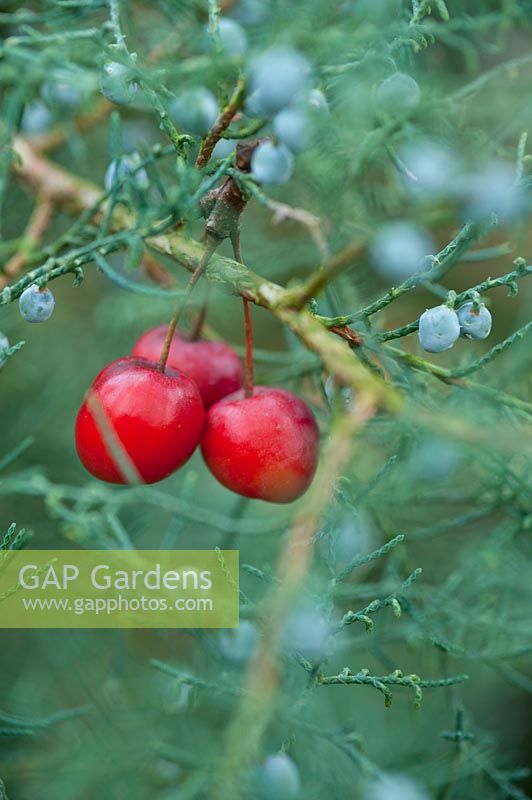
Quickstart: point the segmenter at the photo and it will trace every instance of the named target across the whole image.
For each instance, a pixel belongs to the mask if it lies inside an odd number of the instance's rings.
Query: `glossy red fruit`
[[[301,496],[311,483],[317,466],[319,433],[313,413],[300,398],[285,390],[270,387],[256,386],[251,397],[246,398],[241,390],[215,404],[207,414],[201,449],[207,465],[216,478],[226,487],[243,496],[281,503],[291,502]]]
[[[224,342],[200,340],[191,341],[183,338],[176,333],[172,342],[167,363],[169,367],[180,370],[194,380],[198,386],[205,408],[209,407],[222,398],[238,390],[242,384],[242,363],[235,351]],[[154,361],[159,361],[168,326],[164,325],[148,331],[139,338],[131,354]]]
[[[129,483],[115,454],[122,452],[143,482],[153,483],[166,477],[185,463],[199,444],[205,418],[204,409],[198,389],[194,382],[184,374],[167,368],[164,374],[149,360],[127,357],[113,362],[104,368],[95,379],[90,388],[89,401],[85,399],[78,414],[75,429],[75,437],[77,452],[85,468],[96,477],[112,483]]]

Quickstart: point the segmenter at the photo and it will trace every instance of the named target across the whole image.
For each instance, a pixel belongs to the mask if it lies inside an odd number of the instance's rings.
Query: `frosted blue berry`
[[[239,23],[229,18],[220,18],[219,23],[219,37],[222,50],[229,56],[241,56],[247,51],[247,37],[245,32]]]
[[[279,184],[286,183],[290,178],[292,174],[294,165],[294,157],[288,148],[282,144],[275,146],[272,142],[266,141],[259,145],[254,151],[251,162],[251,172],[253,176],[259,183],[268,184]]]
[[[381,277],[393,282],[402,282],[423,269],[425,256],[433,251],[435,244],[427,232],[415,224],[407,221],[395,221],[381,225],[370,248],[370,257],[373,265]]]
[[[334,410],[337,406],[337,401],[338,399],[345,410],[349,410],[353,407],[354,393],[350,387],[339,387],[336,382],[333,376],[329,375],[324,384],[324,392],[330,408]]]
[[[513,166],[499,159],[488,164],[483,171],[475,174],[464,175],[455,185],[455,190],[459,197],[463,199],[465,207],[465,215],[477,219],[494,212],[501,221],[511,221],[520,216],[527,209],[527,199],[521,186],[516,185]]]
[[[133,155],[124,157],[111,161],[106,171],[104,180],[105,190],[110,191],[117,180],[125,178],[126,175],[132,173],[132,180],[139,189],[146,190],[149,186],[149,179],[145,169],[139,169],[135,172],[133,172],[140,162],[138,154]]]
[[[416,181],[405,176],[404,181],[405,185],[411,192],[429,195],[440,195],[447,192],[455,191],[455,182],[460,166],[455,153],[448,147],[438,142],[425,139],[412,143],[410,143],[400,151],[401,158],[409,171],[415,176]]]
[[[36,323],[43,322],[49,319],[54,311],[55,301],[52,291],[49,289],[41,289],[36,285],[32,283],[21,295],[19,299],[19,308],[21,315],[27,322]]]
[[[212,154],[214,158],[226,158],[234,152],[238,143],[238,140],[228,139],[220,139],[215,146]]]
[[[262,103],[261,94],[260,90],[256,90],[247,96],[244,105],[244,111],[247,116],[253,118],[260,118],[268,115]]]
[[[277,138],[284,144],[294,153],[300,152],[308,148],[311,142],[310,120],[305,112],[300,109],[294,108],[286,108],[278,113],[273,121],[273,130]]]
[[[260,91],[260,102],[262,107],[267,114],[274,114],[286,107],[297,94],[306,88],[310,74],[310,65],[306,58],[295,50],[279,48],[275,48],[264,53],[255,60],[251,69],[251,89]]]
[[[482,304],[476,310],[473,302],[465,302],[457,311],[461,334],[464,337],[472,339],[484,339],[488,337],[491,331],[492,323],[492,316],[488,309]]]
[[[322,114],[327,114],[329,111],[329,105],[324,93],[320,89],[314,88],[308,93],[307,100],[308,106],[312,112],[318,112]]]
[[[296,95],[291,104],[292,107],[298,108],[311,114],[318,114],[324,116],[329,113],[329,106],[326,98],[323,92],[320,89],[314,88],[310,90],[306,89]]]
[[[442,438],[430,435],[417,443],[413,450],[409,459],[409,470],[412,476],[417,480],[425,482],[441,482],[451,477],[459,466],[461,456],[458,448],[454,443]]]
[[[169,108],[170,117],[179,128],[190,134],[204,136],[210,129],[218,117],[218,104],[214,94],[204,87],[186,90],[171,102]]]
[[[100,81],[100,89],[103,95],[111,102],[118,104],[130,104],[138,90],[138,84],[131,77],[130,70],[124,65],[119,62],[109,62],[104,65],[104,73]]]
[[[83,95],[81,87],[74,82],[75,77],[68,74],[59,73],[50,80],[44,83],[40,92],[44,101],[50,106],[78,107],[83,102]]]
[[[344,509],[333,528],[332,544],[336,562],[339,567],[344,566],[358,556],[370,553],[378,546],[379,538],[376,526],[369,512],[362,508],[358,510]],[[360,575],[359,569],[356,575]]]
[[[248,25],[256,25],[264,21],[267,17],[270,11],[271,0],[241,0],[232,11],[232,15],[242,23]]]
[[[287,754],[279,753],[268,757],[258,770],[257,779],[258,796],[263,800],[293,800],[298,797],[301,789],[301,781],[298,769],[293,760]]]
[[[5,356],[5,352],[9,347],[9,340],[4,334],[0,332],[0,368],[3,367],[7,360],[7,357]]]
[[[247,662],[252,656],[259,638],[259,632],[257,627],[253,622],[243,619],[238,628],[230,629],[225,629],[220,633],[219,642],[220,649],[225,658],[233,662],[241,664]]]
[[[391,114],[409,111],[418,106],[421,98],[421,92],[418,83],[410,76],[400,72],[396,72],[384,80],[377,89],[377,99],[380,107],[384,110]]]
[[[430,800],[430,796],[422,786],[407,776],[399,774],[384,774],[375,779],[370,785],[363,796],[363,800]]]
[[[418,334],[421,345],[426,351],[435,353],[444,351],[450,349],[458,338],[460,334],[460,326],[456,312],[445,305],[440,305],[424,312],[420,317]]]
[[[282,640],[284,649],[289,653],[298,652],[311,661],[324,657],[329,646],[332,630],[332,626],[319,607],[309,604],[303,604],[289,616],[283,631]]]
[[[54,116],[43,102],[37,100],[25,107],[21,121],[21,130],[26,134],[31,136],[40,134],[46,132],[52,125],[54,121]]]

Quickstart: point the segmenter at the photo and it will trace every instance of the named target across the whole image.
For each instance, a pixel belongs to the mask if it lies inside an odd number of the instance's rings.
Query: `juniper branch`
[[[414,691],[414,706],[419,707],[422,701],[422,690],[426,689],[446,687],[462,683],[468,680],[469,675],[458,675],[447,678],[431,680],[422,680],[417,674],[405,675],[399,670],[384,676],[373,676],[368,669],[363,669],[354,675],[347,667],[338,674],[333,676],[317,675],[317,686],[334,685],[368,685],[372,686],[384,694],[386,707],[391,705],[393,696],[389,686],[400,686],[410,688]]]

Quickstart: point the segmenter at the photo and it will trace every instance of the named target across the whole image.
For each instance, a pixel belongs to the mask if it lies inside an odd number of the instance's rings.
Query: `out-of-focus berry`
[[[267,114],[274,114],[286,107],[297,94],[305,89],[308,83],[310,75],[310,65],[307,59],[296,50],[280,48],[276,48],[265,52],[256,59],[252,65],[251,72],[251,91],[259,90],[260,94],[260,102],[261,106]]]
[[[459,162],[452,150],[444,145],[434,141],[426,139],[408,145],[400,150],[400,156],[408,170],[415,176],[415,180],[405,177],[405,185],[411,192],[427,196],[436,196],[455,191],[455,182],[459,168]]]
[[[259,183],[268,184],[279,184],[286,183],[290,178],[292,174],[294,165],[294,159],[292,154],[288,148],[282,144],[275,146],[272,142],[266,141],[259,145],[254,152],[251,161],[251,172],[253,176]]]
[[[309,91],[307,97],[307,102],[309,109],[313,112],[318,112],[324,114],[329,113],[329,105],[324,94],[320,89],[314,88]]]
[[[204,87],[186,90],[170,102],[169,113],[175,124],[187,133],[203,136],[207,133],[217,119],[219,111],[217,101],[212,92]]]
[[[237,21],[223,17],[219,19],[219,37],[222,50],[229,56],[241,56],[247,51],[247,37],[245,31]]]
[[[407,112],[418,106],[421,98],[421,91],[419,86],[415,79],[408,75],[400,72],[396,72],[384,80],[377,89],[377,98],[380,108],[390,114],[394,114]]]
[[[259,24],[265,20],[270,12],[271,0],[241,0],[231,12],[233,16],[245,25],[255,25]]]
[[[0,368],[4,366],[8,358],[5,356],[5,352],[9,347],[9,342],[8,338],[4,334],[0,332]]]
[[[420,441],[413,450],[409,459],[409,472],[417,480],[425,482],[441,482],[451,477],[458,467],[461,456],[460,451],[454,443],[443,438],[431,435]]]
[[[257,89],[247,96],[244,105],[244,111],[247,116],[253,118],[260,118],[268,115],[261,101],[261,95],[260,90]]]
[[[467,217],[477,219],[493,213],[503,222],[513,221],[527,210],[527,199],[522,188],[515,183],[514,169],[510,164],[496,160],[487,165],[484,170],[473,174],[464,175],[456,184],[456,192],[459,198],[463,201]]]
[[[301,781],[299,772],[293,760],[283,752],[268,757],[258,770],[256,778],[257,789],[260,800],[295,800],[299,795],[301,788]]]
[[[253,622],[243,619],[240,623],[240,627],[233,629],[225,629],[221,631],[219,639],[219,645],[224,657],[230,661],[240,664],[247,662],[251,658],[259,638],[259,632],[257,627]]]
[[[228,139],[220,139],[215,146],[212,154],[214,158],[226,158],[234,152],[238,143],[238,140]]]
[[[130,71],[126,66],[119,62],[109,62],[104,65],[104,73],[101,78],[100,83],[100,89],[102,93],[109,101],[119,105],[131,103],[138,90],[138,85],[131,77]]]
[[[333,529],[333,546],[336,563],[340,567],[347,565],[352,559],[360,555],[368,554],[378,546],[378,536],[375,524],[369,513],[364,509],[350,509],[346,508]]]
[[[287,621],[283,633],[283,644],[286,651],[293,652],[299,652],[306,658],[312,660],[322,658],[326,653],[333,628],[331,624],[319,607],[309,604],[303,604],[293,612]]]
[[[354,399],[354,393],[352,389],[348,387],[338,387],[334,378],[331,374],[327,378],[324,384],[324,390],[327,401],[331,409],[334,409],[336,404],[336,400],[340,399],[341,404],[346,411],[352,408]]]
[[[66,71],[56,73],[41,86],[41,96],[45,102],[51,107],[56,106],[61,106],[75,108],[82,104],[83,98],[83,89],[80,85],[78,75],[69,73]]]
[[[363,797],[363,800],[430,800],[430,797],[424,788],[407,776],[399,774],[383,774],[377,778],[371,783]]]
[[[131,174],[131,179],[139,189],[146,190],[149,186],[149,179],[145,169],[139,169],[134,172],[140,161],[138,154],[122,156],[122,158],[111,161],[106,171],[104,180],[105,190],[110,191],[116,181],[125,177],[126,175]]]
[[[370,248],[370,255],[372,263],[379,274],[385,279],[395,282],[402,282],[424,268],[423,258],[434,250],[434,242],[427,232],[415,224],[407,221],[395,221],[384,224],[380,227]]]
[[[21,130],[26,134],[30,136],[41,134],[47,131],[53,124],[54,120],[54,116],[47,106],[41,100],[37,100],[25,106],[21,121]]]
[[[278,113],[273,121],[273,130],[277,138],[290,149],[293,153],[297,153],[307,149],[310,144],[311,138],[311,131],[310,129],[311,121],[308,116],[304,111],[298,108],[286,108]]]

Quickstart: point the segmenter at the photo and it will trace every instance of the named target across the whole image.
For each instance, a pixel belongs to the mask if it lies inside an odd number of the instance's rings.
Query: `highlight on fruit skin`
[[[163,372],[154,364],[146,359],[127,357],[110,363],[95,378],[79,411],[75,425],[75,439],[77,452],[84,467],[94,476],[106,482],[122,484],[133,482],[130,474],[136,476],[138,482],[153,483],[165,478],[187,462],[199,443],[203,427],[205,414],[199,391],[194,381],[182,373],[168,368]]]
[[[314,414],[303,400],[290,392],[274,387],[256,386],[251,397],[245,397],[243,389],[215,404],[207,413],[201,449],[206,464],[215,477],[227,488],[243,496],[278,503],[290,503],[302,496],[310,486],[316,470],[318,458],[319,433]]]
[[[172,340],[167,363],[168,367],[181,371],[196,382],[206,409],[222,398],[238,390],[242,384],[242,363],[238,355],[230,345],[222,341],[192,340],[183,338],[177,331]],[[138,340],[132,350],[132,355],[147,359],[154,362],[159,362],[168,328],[166,324],[146,331]]]

